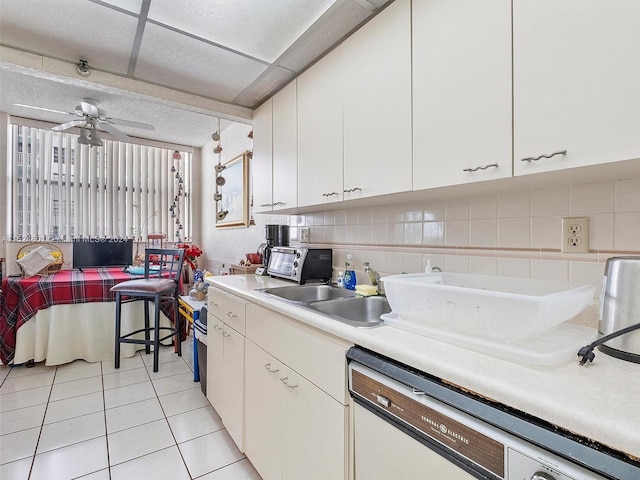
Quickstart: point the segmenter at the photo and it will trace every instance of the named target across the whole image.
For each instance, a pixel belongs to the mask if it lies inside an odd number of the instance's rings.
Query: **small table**
[[[205,305],[206,301],[199,301],[192,299],[187,295],[185,296],[180,296],[178,301],[179,303],[179,312],[187,321],[187,334],[189,334],[189,330],[195,321],[199,319],[200,311]],[[193,327],[193,353],[194,375],[194,382],[200,381],[198,357],[197,344],[196,329]]]

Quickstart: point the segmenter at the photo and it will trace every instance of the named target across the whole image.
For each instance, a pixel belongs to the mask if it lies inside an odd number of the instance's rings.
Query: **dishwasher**
[[[347,352],[350,394],[354,402],[354,455],[356,480],[414,480],[418,479],[445,480],[485,479],[490,480],[597,480],[606,479],[625,480],[640,479],[640,465],[620,453],[558,429],[531,416],[472,394],[425,373],[356,345]]]

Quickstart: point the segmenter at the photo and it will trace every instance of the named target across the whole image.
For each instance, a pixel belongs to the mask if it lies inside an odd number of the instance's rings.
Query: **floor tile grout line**
[[[53,391],[53,387],[58,368],[58,366],[55,366],[53,377],[50,387],[49,395],[46,404],[40,427],[40,429],[36,443],[31,460],[28,478],[31,478],[31,474],[32,475],[38,449],[42,435],[44,424],[51,399],[51,396]]]
[[[101,360],[100,365],[102,385],[102,400],[103,414],[105,433],[105,440],[107,460],[107,468],[109,476],[109,479],[111,479],[111,463],[109,446],[109,442],[107,421],[107,417],[106,400],[104,384],[104,365]]]

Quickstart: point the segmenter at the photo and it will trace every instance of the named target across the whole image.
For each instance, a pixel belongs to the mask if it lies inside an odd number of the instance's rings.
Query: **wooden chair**
[[[115,343],[115,369],[120,367],[120,343],[129,343],[145,345],[145,353],[149,354],[152,345],[154,354],[153,371],[158,372],[158,359],[160,343],[173,336],[178,356],[181,356],[181,326],[178,302],[180,291],[180,278],[185,253],[185,249],[160,249],[146,248],[145,253],[145,269],[144,278],[130,280],[114,285],[110,290],[116,294]],[[121,331],[121,307],[123,303],[128,303],[135,301],[144,301],[144,322],[145,327],[123,335]],[[172,302],[174,327],[160,327],[161,306],[163,302]],[[153,327],[150,325],[149,312],[149,303],[153,301],[155,310]],[[131,337],[144,331],[144,339]],[[167,335],[161,337],[161,330],[170,331]]]

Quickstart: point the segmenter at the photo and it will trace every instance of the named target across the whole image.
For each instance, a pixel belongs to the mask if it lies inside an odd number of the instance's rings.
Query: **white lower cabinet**
[[[245,339],[244,334],[244,303],[239,299],[211,287],[209,291],[208,314],[207,377],[207,397],[209,401],[216,410],[228,432],[240,450],[244,452],[244,428],[243,424]]]
[[[263,479],[345,479],[348,475],[348,410],[346,398],[345,352],[349,345],[331,342],[323,333],[289,324],[285,318],[254,305],[249,305],[247,311],[247,337],[245,355],[245,453]],[[312,358],[320,368],[329,368],[337,358],[325,359],[336,351],[340,352],[340,370],[332,372],[334,378],[343,385],[338,400],[318,386],[326,380],[321,374],[316,378],[306,378],[296,371],[298,362],[302,370],[308,369],[310,350],[301,347],[313,337],[316,345],[325,355]]]

